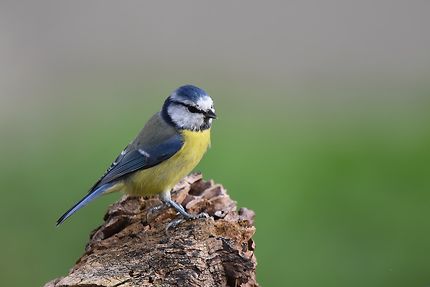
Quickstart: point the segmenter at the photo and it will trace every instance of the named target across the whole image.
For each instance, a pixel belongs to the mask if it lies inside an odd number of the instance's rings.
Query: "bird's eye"
[[[202,111],[197,108],[193,106],[187,106],[188,111],[192,113],[202,113],[200,112]]]

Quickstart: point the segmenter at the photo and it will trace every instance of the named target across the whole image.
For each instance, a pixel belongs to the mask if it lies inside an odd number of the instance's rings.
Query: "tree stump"
[[[254,252],[255,245],[252,239],[255,229],[253,225],[254,212],[245,208],[236,210],[236,203],[232,201],[222,186],[211,181],[203,181],[201,174],[192,174],[180,182],[173,190],[172,196],[175,201],[182,204],[190,213],[206,212],[210,217],[184,221],[177,226],[166,229],[169,223],[179,218],[174,209],[170,208],[154,211],[154,207],[162,205],[158,198],[146,198],[124,196],[110,207],[104,218],[104,224],[92,232],[84,253],[66,276],[48,282],[45,287],[95,286],[93,287],[130,286],[258,286],[255,273],[256,263]]]

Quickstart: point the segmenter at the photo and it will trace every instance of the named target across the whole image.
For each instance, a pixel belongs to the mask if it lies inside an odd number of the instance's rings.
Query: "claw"
[[[181,223],[186,220],[196,219],[203,218],[209,218],[209,215],[206,213],[201,213],[196,215],[188,213],[181,204],[178,203],[172,200],[169,191],[167,191],[160,194],[160,198],[162,202],[163,202],[168,206],[174,208],[179,214],[183,216],[183,218],[181,219],[176,219],[171,221],[166,227],[166,234],[168,234],[168,230],[173,227],[174,228],[178,226]]]
[[[196,215],[195,214],[195,218],[208,218],[210,217],[208,213],[204,212],[202,212],[200,213]]]
[[[187,220],[198,219],[202,219],[202,218],[206,219],[210,217],[207,213],[203,212],[196,215],[193,215],[189,214],[190,217],[180,218],[174,219],[166,225],[165,231],[167,236],[169,236],[169,229],[173,228],[173,229],[177,227],[180,224],[186,221]]]
[[[166,225],[165,231],[167,236],[169,236],[170,235],[169,230],[171,228],[175,228],[181,223],[185,221],[184,219],[180,218],[176,219],[175,219],[170,222]]]
[[[160,211],[161,210],[166,208],[167,207],[163,204],[150,208],[146,214],[146,222],[151,222],[149,221],[155,218],[155,217],[150,218],[150,216],[151,216],[155,213]]]

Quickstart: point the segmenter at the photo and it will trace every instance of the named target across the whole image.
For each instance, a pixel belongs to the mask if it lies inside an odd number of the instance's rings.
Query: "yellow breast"
[[[152,195],[160,193],[164,191],[168,191],[185,176],[192,171],[199,162],[210,145],[210,129],[202,131],[193,131],[183,130],[181,133],[184,139],[184,143],[180,150],[169,159],[153,167],[136,172],[133,176],[129,177],[124,183],[125,184],[124,191],[130,194],[143,196],[146,195]]]

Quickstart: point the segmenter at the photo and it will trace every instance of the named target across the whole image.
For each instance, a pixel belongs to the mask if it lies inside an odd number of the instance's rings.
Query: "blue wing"
[[[103,184],[110,183],[122,178],[127,175],[141,169],[146,169],[154,166],[166,160],[172,156],[178,151],[179,151],[183,144],[183,140],[180,134],[176,133],[158,144],[154,145],[145,145],[144,143],[136,146],[130,145],[122,152],[96,184],[95,184],[91,190],[95,189]]]
[[[183,144],[183,138],[175,129],[164,121],[159,114],[156,114],[145,126],[135,140],[124,149],[103,175],[92,187],[87,195],[78,202],[57,220],[57,226],[78,210],[83,207],[91,201],[100,196],[114,186],[116,182],[122,179],[135,171],[152,167],[164,161],[173,156],[176,152],[180,150]]]

